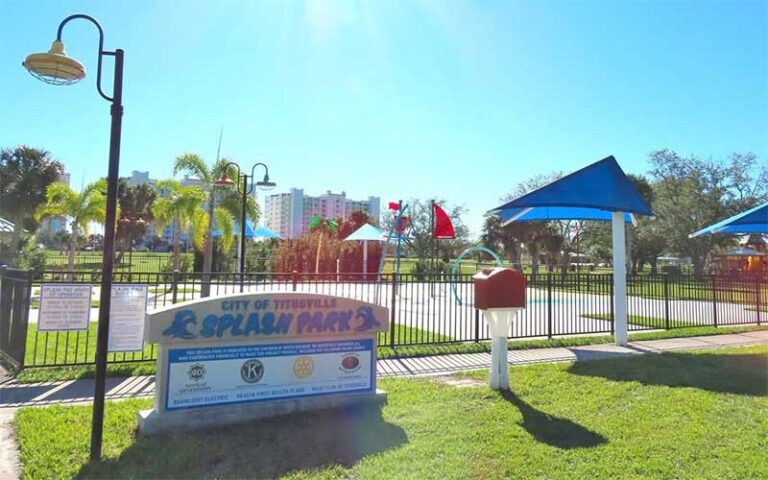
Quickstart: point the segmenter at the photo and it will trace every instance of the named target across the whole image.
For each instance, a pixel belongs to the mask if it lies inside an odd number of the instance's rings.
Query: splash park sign
[[[139,432],[146,434],[206,428],[303,411],[363,405],[380,405],[386,401],[386,394],[376,389],[376,335],[388,329],[388,310],[381,306],[342,297],[296,293],[267,293],[263,294],[240,294],[188,302],[146,314],[146,341],[159,344],[154,408],[139,413]]]

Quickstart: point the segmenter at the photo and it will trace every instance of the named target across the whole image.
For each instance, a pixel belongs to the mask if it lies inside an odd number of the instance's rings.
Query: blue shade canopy
[[[530,209],[526,208],[504,209],[498,214],[503,223],[522,222],[560,220],[579,220],[608,221],[612,221],[612,212],[590,208],[568,207],[539,207]],[[625,213],[625,222],[629,224],[632,220],[631,214]]]
[[[284,239],[283,237],[264,226],[255,226],[253,222],[246,219],[245,238],[250,238]],[[213,229],[212,236],[216,238],[221,236],[221,231],[218,229]],[[234,234],[239,235],[240,231],[240,227],[239,223],[235,223],[234,228]]]
[[[654,213],[622,170],[613,156],[610,156],[493,209],[491,213],[500,214],[506,221],[568,220],[573,219],[610,221],[612,212],[617,211],[652,216]]]
[[[366,223],[359,228],[343,240],[347,241],[384,241],[383,236],[383,231],[371,225]]]
[[[768,234],[768,202],[757,206],[695,232],[689,235],[690,239],[701,235],[712,234],[737,234],[760,233]]]

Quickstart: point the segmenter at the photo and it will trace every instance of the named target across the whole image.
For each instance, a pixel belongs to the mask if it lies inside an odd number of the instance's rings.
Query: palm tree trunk
[[[316,257],[315,270],[316,274],[319,273],[319,267],[321,251],[323,234],[320,231],[319,236],[318,245]]]
[[[73,222],[72,225],[72,234],[70,240],[69,250],[68,255],[68,269],[70,272],[74,270],[77,245],[78,227],[77,223]]]
[[[173,267],[174,271],[178,271],[180,268],[180,227],[179,222],[175,218],[173,226]]]

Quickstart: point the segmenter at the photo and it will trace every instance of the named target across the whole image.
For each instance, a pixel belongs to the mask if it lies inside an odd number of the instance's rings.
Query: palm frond
[[[215,226],[221,232],[221,244],[223,252],[229,252],[233,244],[234,236],[234,221],[233,217],[229,211],[223,208],[218,207],[214,209]]]
[[[215,180],[211,171],[208,167],[203,159],[199,155],[192,153],[186,153],[176,157],[174,162],[173,173],[175,175],[182,172],[198,177],[207,185],[209,185]]]

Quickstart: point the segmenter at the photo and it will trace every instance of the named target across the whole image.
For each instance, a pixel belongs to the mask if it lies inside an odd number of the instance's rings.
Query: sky
[[[3,0],[0,36],[0,148],[24,144],[46,149],[67,166],[74,187],[106,175],[110,121],[109,106],[95,91],[97,30],[82,20],[68,24],[62,37],[68,54],[85,64],[89,77],[74,86],[54,87],[35,80],[20,65],[26,54],[48,50],[61,20],[71,13],[90,13],[104,26],[105,48],[125,50],[124,107],[120,175],[148,169],[153,178],[171,177],[173,158],[192,151],[213,162],[222,129],[222,154],[248,168],[256,162],[266,162],[279,193],[295,186],[312,195],[344,191],[353,199],[381,196],[382,206],[402,198],[441,198],[466,207],[465,223],[479,235],[484,213],[499,204],[500,197],[531,176],[558,171],[569,172],[613,154],[627,173],[646,173],[648,152],[668,147],[684,155],[723,158],[732,152],[753,152],[768,162],[768,1],[638,1],[364,0],[262,1],[134,0],[130,2]],[[112,63],[105,60],[104,91],[111,92]]]

